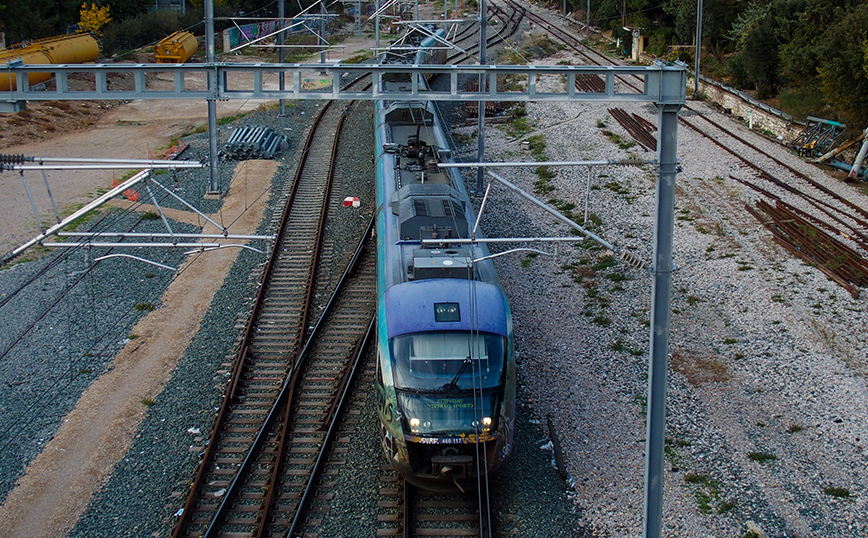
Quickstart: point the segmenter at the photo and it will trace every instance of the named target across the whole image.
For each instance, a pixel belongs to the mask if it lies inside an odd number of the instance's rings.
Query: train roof
[[[475,330],[509,336],[508,309],[506,299],[500,288],[493,284],[472,280],[445,278],[413,281],[396,285],[387,289],[384,297],[388,338],[410,333],[438,331],[466,331]],[[450,312],[438,321],[435,317],[435,307],[449,308]]]

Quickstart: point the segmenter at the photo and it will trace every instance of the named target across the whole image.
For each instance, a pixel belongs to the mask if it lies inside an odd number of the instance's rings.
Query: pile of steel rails
[[[856,251],[823,230],[806,214],[780,200],[773,205],[763,199],[756,203],[756,209],[746,204],[746,209],[772,233],[776,241],[793,254],[814,265],[821,271],[844,288],[855,298],[859,297],[859,288],[868,286],[868,260]]]
[[[288,141],[286,136],[276,134],[269,127],[245,126],[236,128],[225,145],[221,155],[225,158],[238,160],[257,159],[271,159],[278,153],[288,149]]]
[[[656,151],[657,147],[657,141],[652,131],[658,130],[656,126],[644,118],[636,114],[630,114],[624,110],[619,108],[609,108],[608,111],[619,124],[647,151]]]

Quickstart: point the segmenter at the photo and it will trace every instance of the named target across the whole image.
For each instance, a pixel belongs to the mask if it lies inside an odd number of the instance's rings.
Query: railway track
[[[817,265],[855,297],[868,280],[868,259],[864,254],[868,249],[868,211],[840,193],[817,181],[708,116],[704,111],[686,104],[683,108],[686,114],[678,117],[680,123],[713,143],[738,160],[755,174],[755,181],[749,181],[743,178],[731,177],[778,205],[789,205],[783,197],[796,198],[812,207],[812,214],[801,214],[802,225],[812,230],[805,233],[807,243],[798,244],[788,239],[792,234],[783,233],[777,228],[771,230],[778,242],[791,252]],[[616,65],[608,57],[584,46],[578,38],[542,17],[527,10],[528,19],[547,29],[549,33],[591,63],[597,65]],[[629,118],[621,109],[615,109],[613,116],[643,147],[652,151],[656,149],[656,141],[652,133],[653,125],[636,114]],[[812,251],[847,251],[847,256],[853,263],[840,264],[823,257],[808,255]],[[587,92],[603,92],[601,78],[592,76],[577,80],[577,88]],[[765,210],[771,206],[758,204],[758,210],[747,206],[747,211],[766,226],[776,216]],[[617,82],[638,92],[640,87],[621,77]],[[514,0],[506,0],[515,9],[522,7]],[[851,247],[862,249],[862,253],[856,252]],[[786,178],[779,177],[782,170]]]
[[[197,475],[175,530],[174,536],[205,536],[214,535],[261,536],[292,523],[309,499],[306,482],[319,473],[323,463],[319,451],[329,444],[323,440],[331,421],[337,420],[339,396],[349,385],[350,364],[361,354],[360,347],[374,311],[374,263],[370,245],[360,246],[354,261],[358,273],[340,288],[342,295],[332,300],[312,334],[317,339],[304,346],[313,318],[312,309],[319,265],[329,272],[329,253],[322,255],[327,209],[338,201],[330,193],[339,134],[345,115],[336,105],[325,104],[311,127],[280,223],[278,236],[235,361],[231,379]]]
[[[486,485],[484,490],[464,493],[437,493],[423,490],[407,482],[391,467],[384,464],[381,468],[381,482],[379,506],[381,512],[378,517],[379,527],[376,534],[377,538],[410,538],[431,536],[492,538],[496,536],[518,536],[518,531],[511,525],[497,525],[498,521],[493,511]],[[505,520],[514,520],[507,516]]]
[[[526,10],[521,7],[504,10],[493,4],[489,4],[490,18],[496,18],[500,23],[501,30],[486,38],[486,46],[491,47],[506,41],[516,33],[524,17]],[[466,62],[479,52],[478,31],[471,31],[476,25],[465,28],[455,36],[453,43],[457,45],[461,43],[470,43],[469,47],[463,52],[458,52],[448,56],[445,63],[448,65]]]

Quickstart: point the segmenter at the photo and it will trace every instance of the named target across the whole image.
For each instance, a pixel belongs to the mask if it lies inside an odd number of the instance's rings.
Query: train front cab
[[[510,457],[513,439],[515,374],[511,320],[505,298],[497,286],[477,281],[450,279],[416,281],[395,286],[387,290],[384,303],[389,305],[385,320],[385,338],[381,340],[377,379],[382,442],[387,459],[411,482],[428,490],[451,491],[475,488],[479,474],[497,471]],[[474,286],[474,301],[470,300],[470,286]]]

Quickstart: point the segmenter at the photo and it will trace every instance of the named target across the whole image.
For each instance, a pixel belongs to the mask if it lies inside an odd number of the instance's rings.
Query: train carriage
[[[515,368],[512,324],[509,308],[484,244],[460,245],[449,240],[470,237],[476,219],[460,176],[452,169],[441,170],[437,164],[451,159],[440,118],[432,103],[388,100],[376,104],[378,296],[378,343],[377,388],[381,438],[386,458],[411,482],[428,490],[464,490],[476,487],[478,480],[502,467],[512,452],[515,397]],[[384,62],[408,64],[435,57],[425,51],[438,44],[431,36],[416,40],[419,50],[410,52],[405,39],[400,53],[388,52]],[[410,74],[384,76],[381,91],[410,86]],[[423,238],[437,241],[423,244]],[[430,27],[429,33],[443,32]]]

